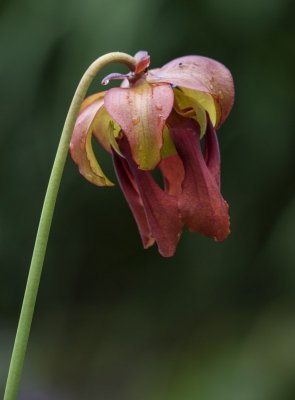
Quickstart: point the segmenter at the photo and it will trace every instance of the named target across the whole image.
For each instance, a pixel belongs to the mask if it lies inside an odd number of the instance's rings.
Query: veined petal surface
[[[103,99],[104,93],[101,93],[100,96],[93,95],[90,99],[86,99],[82,105],[81,110],[76,122],[73,133],[70,145],[70,151],[72,158],[77,165],[81,174],[90,182],[98,186],[113,186],[113,184],[105,175],[99,165],[94,154],[91,141],[94,127],[95,117],[103,105]]]
[[[181,87],[191,89],[210,94],[214,99],[219,107],[221,116],[219,125],[226,119],[232,107],[234,99],[234,88],[232,76],[229,70],[222,64],[212,59],[205,57],[192,55],[178,58],[168,63],[161,68],[148,71],[146,80],[151,83],[164,82]]]
[[[166,257],[171,257],[174,253],[181,234],[183,224],[181,220],[178,205],[178,201],[177,197],[169,194],[162,190],[154,180],[152,174],[148,171],[143,171],[138,168],[132,157],[129,144],[125,136],[123,137],[119,144],[122,151],[128,162],[129,167],[139,193],[144,209],[151,236],[157,243],[160,254]],[[142,237],[146,237],[146,228],[141,230]],[[129,198],[126,196],[127,202]]]
[[[182,160],[185,172],[184,180],[182,184],[182,192],[179,196],[178,204],[183,222],[188,225],[189,229],[219,241],[225,240],[229,233],[229,223],[228,206],[221,194],[219,184],[216,178],[216,169],[212,170],[213,165],[209,165],[206,164],[200,145],[199,128],[196,122],[191,119],[174,116],[168,120],[170,131],[180,158]],[[216,155],[216,149],[210,149],[207,156],[212,159],[213,164],[219,160],[213,159]],[[209,159],[206,161],[210,164]]]
[[[120,184],[122,190],[128,203],[135,220],[138,227],[143,244],[144,248],[152,246],[155,240],[152,236],[151,231],[149,226],[144,208],[142,199],[139,191],[138,186],[131,172],[128,164],[126,160],[115,152],[113,152],[113,159],[117,177]]]
[[[120,135],[120,128],[112,119],[103,105],[96,114],[93,121],[93,134],[97,140],[104,149],[110,153],[112,152],[112,147],[116,152],[120,154],[119,148],[115,139]]]
[[[177,113],[185,117],[190,117],[196,120],[200,127],[200,137],[203,137],[206,131],[207,125],[207,121],[206,112],[203,106],[194,98],[187,95],[181,90],[174,88],[175,99],[174,108]],[[200,92],[194,92],[197,93],[202,93]]]
[[[172,88],[168,84],[156,85],[150,85],[143,80],[129,88],[115,88],[111,89],[106,93],[104,101],[105,106],[108,112],[114,120],[121,128],[129,143],[134,160],[140,169],[147,170],[153,169],[159,162],[161,157],[160,152],[163,145],[163,131],[165,122],[171,111],[173,106],[174,96]]]

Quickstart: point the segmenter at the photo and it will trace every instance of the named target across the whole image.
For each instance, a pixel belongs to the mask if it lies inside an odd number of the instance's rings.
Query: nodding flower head
[[[227,68],[215,60],[200,56],[186,56],[171,61],[160,68],[148,70],[150,58],[147,52],[141,51],[135,55],[136,65],[134,71],[127,74],[110,74],[101,82],[104,86],[112,79],[123,79],[121,87],[109,89],[86,98],[83,103],[75,126],[70,146],[71,156],[79,168],[81,174],[89,181],[98,186],[112,186],[113,184],[105,175],[99,165],[93,151],[91,142],[93,136],[103,148],[111,154],[118,180],[135,219],[145,248],[149,247],[156,241],[160,253],[166,257],[174,255],[184,224],[193,232],[197,232],[219,241],[225,240],[230,231],[228,207],[220,192],[220,155],[216,130],[226,119],[232,107],[234,98],[234,88],[231,74]],[[164,188],[160,187],[154,179],[151,172],[155,168],[159,169],[163,178]],[[200,143],[203,138],[203,150]]]

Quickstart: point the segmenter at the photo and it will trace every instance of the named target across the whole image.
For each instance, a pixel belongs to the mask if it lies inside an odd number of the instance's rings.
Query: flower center
[[[106,76],[101,82],[101,84],[105,86],[106,85],[112,80],[127,80],[126,83],[123,83],[122,86],[129,87],[129,83],[133,84],[147,72],[147,69],[150,63],[150,57],[146,51],[140,51],[135,54],[134,58],[136,62],[135,70],[130,72],[126,74],[116,73],[112,73]]]

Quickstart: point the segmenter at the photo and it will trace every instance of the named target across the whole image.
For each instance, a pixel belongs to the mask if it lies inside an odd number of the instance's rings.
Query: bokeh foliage
[[[67,162],[52,229],[28,353],[20,398],[24,400],[54,399],[155,400],[289,400],[295,399],[295,322],[294,311],[295,266],[294,223],[295,216],[294,153],[295,146],[294,123],[295,52],[294,5],[292,0],[148,0],[126,0],[120,3],[113,0],[3,0],[0,4],[0,86],[1,90],[0,135],[1,188],[0,211],[0,390],[4,384],[40,210],[58,139],[70,101],[78,81],[89,63],[103,53],[119,50],[133,54],[140,49],[150,51],[154,68],[173,58],[188,54],[201,54],[217,59],[229,67],[234,76],[237,94],[233,112],[220,131],[223,192],[231,207],[232,235],[222,244],[184,232],[175,258],[162,259],[154,248],[144,252],[131,214],[119,189],[98,189],[81,178],[71,160]],[[110,176],[115,178],[109,156],[99,152],[102,163]],[[91,90],[99,89],[99,76]]]

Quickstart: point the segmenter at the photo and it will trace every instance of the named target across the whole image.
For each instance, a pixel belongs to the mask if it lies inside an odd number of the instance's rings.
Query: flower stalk
[[[100,70],[108,64],[113,63],[120,63],[125,64],[132,72],[135,68],[136,62],[134,58],[124,53],[118,52],[114,52],[102,56],[92,63],[83,76],[76,90],[67,115],[61,136],[49,181],[44,201],[38,229],[25,291],[18,325],[12,354],[4,396],[4,400],[15,400],[18,395],[21,377],[32,321],[46,250],[52,220],[58,192],[73,130],[82,103],[89,87],[91,83]]]

